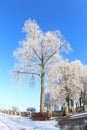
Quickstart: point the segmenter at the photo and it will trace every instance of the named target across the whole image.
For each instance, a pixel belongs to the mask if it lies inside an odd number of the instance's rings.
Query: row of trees
[[[85,105],[87,98],[84,96],[87,96],[85,93],[86,92],[87,84],[87,66],[82,64],[81,61],[77,60],[70,62],[66,61],[68,60],[64,60],[59,63],[60,64],[55,64],[55,67],[54,68],[50,68],[49,75],[52,75],[50,76],[49,77],[49,82],[47,84],[48,88],[49,87],[47,91],[50,93],[50,102],[49,102],[51,105],[52,106],[60,105],[63,106],[63,104],[67,104],[68,107],[69,105],[69,103],[70,99],[73,103],[73,101],[78,102],[82,95],[83,97],[83,102]],[[51,74],[55,73],[54,74],[54,75]]]
[[[17,106],[13,106],[11,109],[11,111],[16,112],[21,112],[20,108]],[[29,107],[25,110],[28,112],[35,112],[36,110],[36,109],[32,107]]]
[[[43,32],[40,28],[36,21],[30,19],[26,21],[25,22],[23,29],[23,30],[26,34],[26,36],[24,40],[20,41],[20,47],[16,50],[14,52],[14,56],[16,59],[16,64],[13,71],[16,76],[19,79],[17,80],[22,79],[26,77],[29,81],[33,80],[34,82],[36,81],[40,82],[41,86],[40,108],[40,111],[43,112],[44,110],[44,103],[45,87],[47,86],[49,91],[51,95],[52,103],[51,105],[55,104],[53,103],[59,104],[57,103],[61,104],[65,102],[68,104],[68,98],[79,100],[77,99],[80,97],[81,91],[84,91],[84,87],[86,83],[86,77],[87,67],[83,65],[82,64],[80,61],[74,61],[70,63],[62,57],[61,53],[63,52],[67,52],[71,51],[71,49],[70,45],[64,38],[60,32],[61,31],[53,31]]]

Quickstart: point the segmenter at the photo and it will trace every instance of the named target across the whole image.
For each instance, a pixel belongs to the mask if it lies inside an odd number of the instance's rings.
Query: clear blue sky
[[[18,46],[18,41],[22,40],[25,36],[25,34],[21,32],[22,28],[24,24],[24,21],[30,18],[35,19],[43,31],[54,30],[60,30],[61,32],[64,36],[67,41],[70,42],[72,49],[73,47],[73,52],[67,55],[67,57],[71,60],[69,61],[73,60],[78,59],[82,61],[82,63],[87,64],[87,0],[0,0],[0,107],[3,107],[10,108],[13,106],[18,106],[22,110],[26,110],[27,107],[35,107],[39,110],[39,104],[40,88],[37,84],[36,87],[31,88],[23,86],[19,87],[15,84],[13,82],[9,73],[9,69],[10,70],[13,68],[14,64],[13,52]]]

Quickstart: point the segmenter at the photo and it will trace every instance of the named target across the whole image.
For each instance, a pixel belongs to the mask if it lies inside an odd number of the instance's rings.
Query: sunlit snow
[[[12,116],[11,114],[11,116],[4,114],[0,113],[0,130],[24,130],[22,129],[29,130],[60,130],[59,125],[58,127],[58,122],[55,120],[41,121],[34,121],[30,119],[28,118],[30,117],[25,118],[27,117],[16,116]]]

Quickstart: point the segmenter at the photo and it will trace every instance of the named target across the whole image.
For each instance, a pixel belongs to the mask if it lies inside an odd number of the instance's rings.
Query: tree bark
[[[82,104],[81,100],[81,96],[79,100],[80,106],[81,109],[81,102]]]
[[[41,91],[40,104],[40,112],[43,112],[44,110],[44,73],[42,73],[41,80]]]
[[[67,105],[69,108],[69,94],[66,98]]]
[[[40,112],[44,112],[44,79],[45,75],[44,64],[44,60],[42,55],[42,68],[41,81],[41,91],[40,104]]]

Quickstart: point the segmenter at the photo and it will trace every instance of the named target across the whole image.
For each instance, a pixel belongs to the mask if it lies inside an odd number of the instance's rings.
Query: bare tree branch
[[[55,49],[53,53],[49,56],[45,62],[45,65],[57,52],[57,51],[61,49],[64,45],[61,45],[57,50]]]
[[[18,74],[18,73],[21,74],[31,74],[38,75],[40,77],[42,76],[38,73],[32,72],[30,72],[18,71],[12,71],[14,72]]]
[[[41,60],[40,56],[39,56],[33,46],[33,50],[36,55],[39,59],[41,62]]]
[[[54,53],[49,56],[45,62],[45,64],[56,54],[56,50]]]

